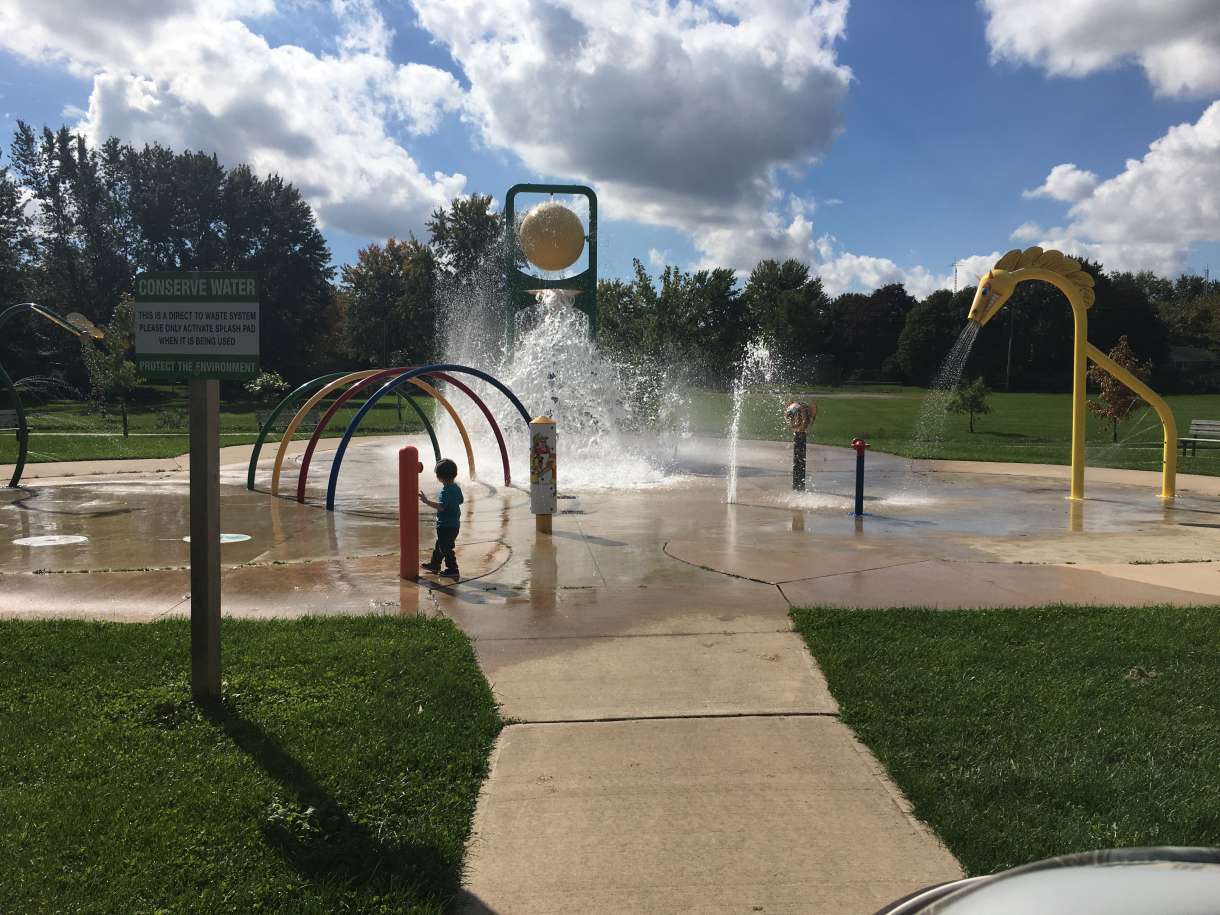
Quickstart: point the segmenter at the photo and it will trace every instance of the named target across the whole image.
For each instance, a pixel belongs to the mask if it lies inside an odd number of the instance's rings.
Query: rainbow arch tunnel
[[[441,374],[465,374],[478,378],[490,384],[506,396],[518,412],[527,427],[530,421],[530,415],[521,402],[509,388],[493,376],[480,370],[454,363],[438,363],[406,370],[384,382],[381,387],[368,398],[354,416],[343,434],[331,465],[326,497],[326,510],[333,510],[338,479],[346,451],[352,437],[368,413],[380,399],[415,378]],[[507,465],[507,457],[502,449],[502,456]]]
[[[474,458],[465,425],[450,403],[429,382],[438,381],[451,385],[471,399],[484,415],[494,434],[500,451],[505,485],[511,485],[510,463],[504,438],[499,426],[485,402],[465,384],[450,374],[456,372],[481,378],[504,392],[528,424],[528,414],[513,392],[489,374],[468,367],[450,364],[330,373],[306,382],[283,398],[265,419],[253,448],[247,473],[247,488],[253,491],[260,452],[276,419],[295,402],[304,397],[306,401],[294,414],[281,437],[273,469],[272,494],[278,494],[280,474],[288,445],[300,423],[311,409],[327,396],[342,387],[348,386],[329,406],[312,433],[304,454],[297,484],[296,500],[303,503],[308,476],[309,465],[321,437],[338,410],[355,395],[378,381],[387,381],[360,409],[345,432],[336,456],[336,464],[340,463],[348,442],[368,412],[382,396],[406,383],[419,388],[439,401],[455,422],[465,446],[471,477],[475,476]],[[437,461],[441,454],[434,428],[426,415],[412,397],[407,399],[427,431]],[[327,495],[328,508],[333,508],[334,488],[337,481],[337,468],[333,468]]]
[[[296,498],[298,502],[304,503],[310,464],[317,442],[339,408],[358,391],[378,381],[407,371],[407,369],[393,369],[380,372],[358,382],[337,398],[321,418],[308,443],[302,459],[298,480]],[[438,372],[428,376],[453,386],[468,396],[481,410],[495,436],[501,457],[504,482],[505,486],[511,485],[511,469],[505,441],[498,423],[484,401],[465,384],[447,373]],[[434,449],[438,462],[440,458],[439,449]],[[413,379],[412,385],[419,380]],[[468,438],[466,443],[469,450]]]
[[[274,460],[271,485],[271,494],[277,497],[283,462],[287,455],[287,449],[301,421],[321,400],[340,387],[354,382],[358,383],[372,377],[383,376],[389,373],[409,371],[405,368],[396,370],[364,370],[350,373],[325,385],[317,391],[300,407],[287,426],[281,440]],[[476,470],[472,447],[464,423],[447,398],[421,377],[411,378],[411,384],[429,395],[445,409],[460,433],[466,453],[470,478],[476,478]]]

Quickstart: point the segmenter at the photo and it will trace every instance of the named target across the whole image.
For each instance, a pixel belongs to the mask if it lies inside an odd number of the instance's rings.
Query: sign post
[[[200,272],[196,273],[147,273],[136,277],[135,346],[137,367],[146,377],[173,380],[190,379],[190,407],[191,685],[194,701],[204,704],[220,700],[220,622],[221,618],[219,484],[219,379],[239,380],[255,376],[258,369],[259,337],[259,306],[255,273]]]

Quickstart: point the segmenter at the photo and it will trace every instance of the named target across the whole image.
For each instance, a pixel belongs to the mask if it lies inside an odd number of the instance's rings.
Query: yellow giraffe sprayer
[[[1129,387],[1155,410],[1162,423],[1164,439],[1162,463],[1162,499],[1171,500],[1175,497],[1177,432],[1175,418],[1167,403],[1142,381],[1088,342],[1088,312],[1095,300],[1093,276],[1081,269],[1079,262],[1055,250],[1046,250],[1036,246],[1021,250],[1012,250],[1003,255],[979,283],[967,318],[982,327],[997,314],[1020,282],[1038,280],[1052,284],[1066,296],[1072,308],[1074,323],[1071,462],[1071,500],[1084,499],[1086,388],[1087,364],[1089,359]]]

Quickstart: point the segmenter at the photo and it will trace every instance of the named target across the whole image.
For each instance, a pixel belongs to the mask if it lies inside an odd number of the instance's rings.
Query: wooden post
[[[221,689],[220,654],[221,591],[220,584],[219,457],[219,381],[211,379],[191,379],[190,384],[190,469],[191,605],[191,684],[193,697],[200,705],[219,701]]]

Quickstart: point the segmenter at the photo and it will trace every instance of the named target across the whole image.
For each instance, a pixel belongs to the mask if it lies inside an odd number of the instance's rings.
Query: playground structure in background
[[[253,491],[259,456],[277,418],[295,404],[299,403],[279,441],[272,472],[271,494],[278,496],[283,464],[289,444],[304,417],[325,398],[343,389],[328,407],[311,434],[303,456],[296,489],[296,500],[304,504],[310,461],[320,439],[338,410],[358,393],[382,382],[365,400],[345,429],[332,462],[326,497],[326,509],[333,510],[338,479],[348,444],[369,412],[380,399],[407,384],[435,398],[453,419],[465,446],[471,480],[476,478],[477,471],[468,433],[460,416],[446,397],[435,387],[436,383],[448,384],[470,398],[483,414],[491,428],[499,447],[505,486],[511,485],[510,463],[503,434],[494,416],[482,399],[454,375],[459,374],[472,376],[488,383],[505,395],[528,426],[529,414],[514,393],[496,378],[480,370],[456,364],[443,363],[416,367],[400,367],[327,374],[303,384],[280,401],[263,422],[249,461],[246,487]],[[442,457],[432,423],[411,397],[408,401],[426,427],[437,462]]]
[[[38,315],[80,339],[103,340],[104,334],[87,317],[75,312],[65,316],[52,308],[31,302],[14,304],[0,313],[0,329],[11,319],[26,312]],[[13,474],[8,485],[10,489],[18,487],[28,458],[29,429],[25,410],[17,387],[0,363],[0,388],[8,389],[13,400],[18,446],[18,454]]]
[[[1046,250],[1036,246],[1024,250],[1014,249],[1003,255],[986,275],[980,279],[967,319],[982,327],[997,314],[1021,282],[1039,280],[1052,284],[1066,296],[1072,308],[1074,320],[1071,462],[1071,500],[1081,500],[1084,496],[1086,390],[1087,363],[1089,359],[1127,386],[1151,406],[1161,420],[1164,436],[1161,499],[1168,501],[1174,499],[1176,490],[1176,420],[1167,403],[1141,380],[1088,342],[1087,313],[1095,301],[1093,277],[1081,268],[1079,262],[1055,250]]]

